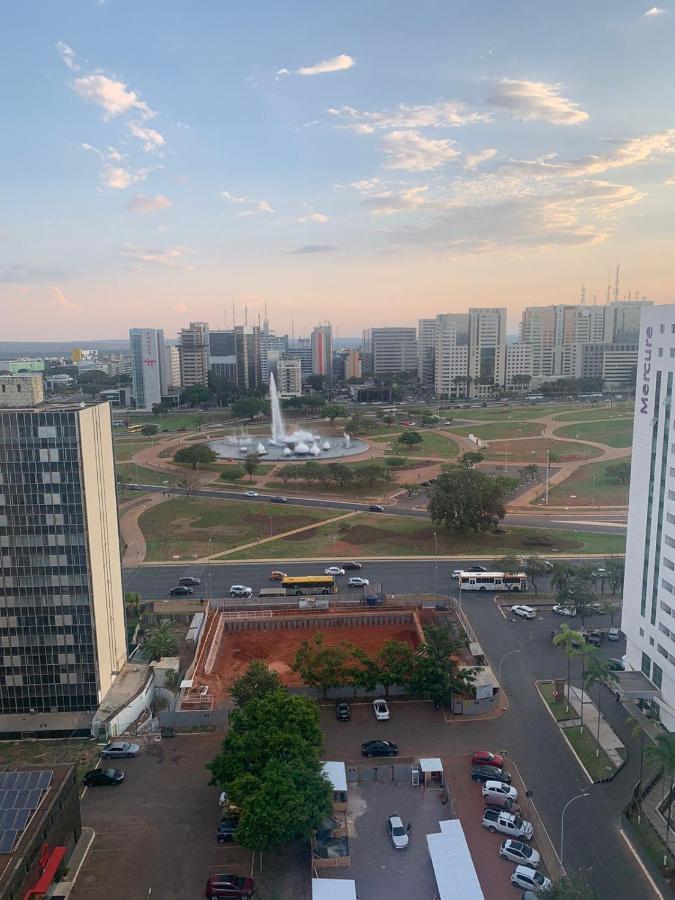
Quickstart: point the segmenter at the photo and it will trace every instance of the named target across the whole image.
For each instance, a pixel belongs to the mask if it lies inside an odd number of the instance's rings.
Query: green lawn
[[[453,409],[441,412],[448,414],[443,417],[456,419],[486,422],[493,422],[512,421],[516,422],[543,418],[563,408],[559,405],[547,405],[525,406],[516,405],[496,408],[457,410]]]
[[[595,407],[589,408],[585,406],[570,412],[560,413],[554,416],[555,419],[564,422],[597,420],[630,417],[632,420],[633,414],[633,401],[616,404],[610,409],[605,403],[602,407]]]
[[[547,459],[547,450],[554,454],[559,462],[590,459],[601,455],[601,450],[590,445],[573,442],[563,442],[548,438],[534,438],[515,441],[492,441],[488,447],[481,450],[487,460],[505,463],[508,456],[509,465],[513,463],[525,464],[529,463],[540,464],[545,463]]]
[[[45,740],[5,741],[0,742],[0,767],[9,769],[21,765],[37,766],[45,768],[55,765],[71,764],[76,767],[79,781],[86,771],[94,768],[99,759],[99,748],[96,741],[78,738],[70,740]]]
[[[470,426],[463,426],[449,429],[456,435],[466,436],[473,434],[482,440],[488,441],[511,438],[526,438],[540,435],[544,428],[543,424],[513,420],[515,421],[481,424]]]
[[[116,464],[116,471],[132,482],[151,485],[160,485],[166,482],[170,485],[175,485],[181,481],[181,475],[176,473],[165,471],[163,472],[145,467],[130,462]]]
[[[488,533],[479,535],[451,535],[427,521],[397,516],[361,513],[356,516],[287,538],[283,538],[233,554],[233,558],[242,559],[264,558],[277,559],[308,557],[330,558],[333,554],[334,542],[337,555],[346,557],[394,556],[433,556],[435,552],[434,530],[438,541],[439,555],[492,554],[502,555],[507,552],[545,553],[549,558],[557,553],[624,553],[625,540],[622,536],[580,532],[564,531],[549,531],[521,528],[504,528],[501,534]]]
[[[574,749],[591,777],[595,782],[605,778],[615,771],[615,767],[601,748],[598,756],[596,756],[597,743],[594,736],[586,727],[571,726],[561,730]]]
[[[148,423],[158,425],[160,430],[167,429],[172,432],[182,428],[192,431],[196,431],[200,422],[202,428],[214,424],[227,424],[228,416],[224,410],[213,412],[201,412],[196,410],[192,412],[181,412],[173,413],[163,416],[155,416],[151,414],[125,414],[123,418],[131,425]]]
[[[177,498],[147,510],[140,518],[139,523],[145,537],[148,548],[146,559],[151,560],[204,556],[261,538],[331,519],[342,514],[343,510],[324,510],[306,507],[252,504],[236,501]]]
[[[551,486],[549,493],[549,503],[553,505],[576,506],[603,505],[614,506],[623,506],[628,504],[629,485],[619,484],[615,478],[608,477],[606,470],[624,460],[611,460],[583,465],[568,478],[559,484]]]
[[[536,684],[540,693],[555,717],[557,721],[563,721],[571,719],[578,718],[578,715],[572,706],[567,707],[567,702],[557,703],[554,696],[554,684],[549,682],[540,682]]]
[[[157,443],[157,439],[142,438],[135,441],[115,441],[114,446],[114,456],[116,461],[123,462],[129,461],[134,454],[145,448],[153,445]]]
[[[637,811],[632,811],[628,818],[631,824],[637,833],[642,844],[647,853],[657,867],[662,868],[665,851],[665,845],[649,820],[647,816],[643,814],[638,824]],[[668,864],[671,871],[675,866],[675,857],[670,851],[668,854]]]
[[[451,439],[442,434],[422,430],[412,429],[421,435],[423,440],[421,444],[415,445],[413,449],[406,453],[410,456],[423,456],[450,459],[457,456],[459,449],[458,445]],[[403,449],[404,445],[399,444],[397,440],[392,440],[389,446],[399,452]]]
[[[632,442],[633,428],[633,416],[612,420],[588,421],[566,426],[556,429],[555,434],[561,437],[594,441],[616,448],[630,447]]]

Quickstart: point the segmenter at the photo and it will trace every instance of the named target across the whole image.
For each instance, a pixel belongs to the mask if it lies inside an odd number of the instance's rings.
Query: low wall
[[[313,614],[292,616],[288,615],[269,618],[247,618],[225,621],[225,630],[230,631],[298,629],[306,629],[320,627],[328,628],[333,627],[355,627],[407,625],[414,628],[413,612],[367,612],[337,615],[317,611]]]
[[[104,725],[108,739],[112,739],[122,734],[137,720],[144,710],[149,710],[154,694],[154,678],[152,669],[148,669],[148,675],[140,691],[129,702],[116,713],[104,722],[94,719],[92,726],[92,734],[96,736],[100,728]]]
[[[158,714],[159,723],[161,728],[178,728],[211,727],[222,730],[228,723],[228,710],[224,707],[212,710],[200,710],[188,711],[184,710],[162,711]]]

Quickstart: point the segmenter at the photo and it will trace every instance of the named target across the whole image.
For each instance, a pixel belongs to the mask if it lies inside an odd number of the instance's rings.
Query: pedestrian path
[[[624,757],[620,751],[625,751],[625,746],[601,714],[597,706],[585,691],[573,686],[570,692],[570,703],[579,715],[578,719],[565,720],[559,723],[561,728],[579,727],[582,720],[582,703],[583,705],[583,723],[598,742],[614,766],[618,769],[623,765]]]

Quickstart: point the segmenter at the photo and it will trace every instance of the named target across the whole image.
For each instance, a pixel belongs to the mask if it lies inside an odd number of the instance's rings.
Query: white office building
[[[441,314],[436,317],[437,326],[435,364],[435,392],[437,397],[460,398],[468,396],[469,321],[469,314]]]
[[[629,668],[635,671],[621,677],[620,686],[627,696],[644,698],[652,703],[664,726],[670,731],[675,731],[675,444],[673,440],[673,383],[675,379],[675,304],[643,307],[638,345],[637,379],[631,466],[631,476],[622,623],[627,640],[626,656]]]
[[[418,367],[417,346],[417,333],[415,328],[400,327],[371,328],[373,355],[373,370],[375,375],[406,372],[417,372]]]
[[[418,324],[418,376],[423,386],[433,386],[435,382],[435,369],[436,347],[438,331],[437,317],[430,319],[419,319]]]
[[[490,397],[495,389],[505,385],[506,366],[506,327],[507,313],[506,308],[471,308],[469,312],[469,359],[468,370],[470,394],[476,397]]]
[[[150,410],[154,404],[159,404],[168,391],[167,361],[163,329],[145,328],[132,328],[129,332],[131,355],[132,394],[137,409]]]
[[[505,383],[507,388],[525,392],[530,387],[533,377],[533,345],[522,342],[515,342],[507,345],[506,350],[506,376]]]

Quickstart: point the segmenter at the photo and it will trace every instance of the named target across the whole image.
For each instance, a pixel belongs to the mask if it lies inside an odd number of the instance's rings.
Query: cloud
[[[72,87],[80,97],[101,107],[104,111],[104,116],[106,120],[132,112],[137,112],[144,119],[152,118],[156,115],[139,96],[134,90],[129,89],[125,83],[111,78],[101,73],[96,73],[74,79]]]
[[[136,194],[126,202],[126,206],[130,211],[145,214],[150,213],[171,207],[172,203],[166,196],[159,194],[153,196],[141,194]]]
[[[80,67],[75,61],[75,52],[69,45],[59,40],[55,45],[55,46],[64,64],[72,71],[79,71]]]
[[[311,222],[322,224],[326,223],[330,220],[328,216],[324,214],[317,212],[308,212],[307,214],[298,218],[297,221],[299,224],[303,224]]]
[[[142,141],[144,152],[152,152],[165,145],[165,139],[162,134],[155,130],[146,126],[140,125],[132,120],[127,126],[132,135]]]
[[[102,164],[99,174],[99,180],[104,187],[112,189],[123,190],[136,183],[144,181],[152,170],[151,167],[136,169],[131,169],[121,164],[124,158],[118,149],[109,147],[104,151],[84,142],[80,147],[97,155]]]
[[[615,150],[609,153],[584,157],[561,166],[570,176],[591,175],[599,174],[612,169],[628,167],[647,162],[653,159],[673,154],[675,150],[675,128],[664,131],[618,142]]]
[[[526,121],[536,119],[563,126],[581,124],[589,119],[589,114],[579,109],[577,103],[561,96],[562,85],[539,82],[502,78],[494,87],[486,102],[490,105],[508,110],[517,117]]]
[[[259,212],[270,213],[275,213],[274,209],[268,201],[264,200],[257,201],[247,197],[234,195],[228,191],[221,191],[219,195],[232,204],[241,206],[242,210],[238,214],[239,217],[251,216]]]
[[[657,6],[653,6],[644,13],[644,17],[657,17],[666,14],[666,10]]]
[[[287,252],[291,254],[312,254],[332,252],[339,250],[340,248],[334,245],[320,244],[306,244]]]
[[[183,261],[183,257],[194,252],[190,247],[178,245],[165,248],[145,248],[127,244],[123,250],[123,255],[127,258],[139,262],[149,264],[158,264],[173,268],[179,268],[187,271],[191,271],[193,267]]]
[[[39,267],[17,264],[0,270],[0,283],[7,284],[26,284],[36,282],[40,282],[58,280],[63,280],[69,277],[69,273],[66,270],[59,267]]]
[[[390,215],[395,213],[416,210],[430,205],[428,194],[429,189],[427,185],[407,188],[399,191],[391,190],[385,190],[370,192],[366,192],[363,203],[374,215]]]
[[[305,76],[329,73],[346,70],[351,68],[356,65],[355,59],[349,55],[343,54],[318,62],[311,66],[301,67],[295,70],[295,74]],[[277,74],[285,74],[286,69],[277,70]]]
[[[64,295],[64,293],[58,288],[54,286],[50,286],[49,290],[51,291],[53,298],[50,305],[53,307],[71,311],[76,311],[80,309],[80,307]]]
[[[277,81],[280,77],[289,76],[291,73],[289,69],[284,67],[277,70],[275,74]]]
[[[388,158],[383,167],[390,169],[398,169],[412,171],[426,171],[438,169],[460,155],[453,141],[445,139],[436,139],[428,138],[416,131],[407,130],[405,131],[393,131],[383,137],[381,145]]]
[[[487,148],[474,154],[467,153],[464,158],[464,169],[468,171],[476,169],[481,163],[492,159],[496,156],[498,151],[493,148]]]
[[[491,120],[490,114],[469,111],[464,103],[456,101],[440,100],[433,104],[425,105],[413,105],[401,104],[393,109],[370,112],[358,110],[350,106],[327,109],[328,114],[341,122],[341,126],[363,134],[372,133],[377,129],[411,129],[432,127],[437,128],[457,127]]]

